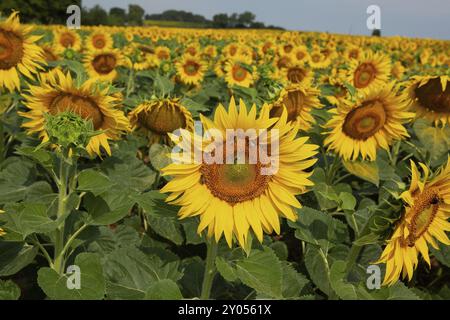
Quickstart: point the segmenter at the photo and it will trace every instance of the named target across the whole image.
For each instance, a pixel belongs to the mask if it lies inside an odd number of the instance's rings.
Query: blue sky
[[[248,10],[256,14],[257,20],[268,24],[272,24],[293,30],[324,31],[351,34],[369,34],[366,24],[367,15],[366,10],[368,6],[374,4],[379,6],[381,10],[381,18],[382,34],[387,35],[398,35],[414,37],[426,37],[450,40],[450,0],[82,0],[84,6],[88,8],[98,4],[107,9],[117,6],[125,8],[130,3],[138,4],[145,9],[147,13],[159,13],[168,9],[184,10],[203,15],[209,19],[216,13],[225,13],[242,12]]]

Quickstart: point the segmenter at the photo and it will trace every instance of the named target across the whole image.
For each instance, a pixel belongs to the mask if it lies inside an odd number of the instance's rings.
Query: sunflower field
[[[144,27],[83,27],[75,29],[54,25],[31,25],[20,23],[18,12],[7,12],[0,21],[0,299],[246,299],[298,299],[303,300],[344,299],[450,299],[450,154],[450,41],[396,37],[373,37],[273,30],[235,30]],[[185,158],[177,151],[192,147],[201,155]],[[230,136],[228,132],[254,130],[258,135]],[[250,162],[252,147],[258,156]]]

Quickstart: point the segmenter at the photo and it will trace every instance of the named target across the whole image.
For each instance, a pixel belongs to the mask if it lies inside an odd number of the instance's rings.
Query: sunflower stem
[[[215,261],[217,254],[218,245],[216,241],[212,238],[207,240],[206,245],[207,243],[207,250],[206,263],[203,281],[201,294],[200,299],[205,300],[209,300],[210,296],[212,285],[216,272]]]

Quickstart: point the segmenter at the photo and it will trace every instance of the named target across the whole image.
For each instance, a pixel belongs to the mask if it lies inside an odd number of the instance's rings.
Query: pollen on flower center
[[[53,99],[50,104],[49,109],[50,114],[54,115],[66,111],[70,111],[78,115],[84,119],[89,119],[93,122],[94,129],[98,130],[102,126],[103,122],[103,115],[100,110],[98,106],[94,101],[89,98],[75,95],[71,94],[60,94]]]
[[[5,31],[0,29],[0,70],[6,70],[11,68],[15,66],[22,60],[23,54],[23,42],[21,38],[12,32]]]
[[[362,105],[349,112],[345,119],[343,126],[343,132],[350,137],[359,140],[364,140],[372,136],[379,130],[383,127],[386,121],[386,113],[382,103],[378,101],[367,101]]]

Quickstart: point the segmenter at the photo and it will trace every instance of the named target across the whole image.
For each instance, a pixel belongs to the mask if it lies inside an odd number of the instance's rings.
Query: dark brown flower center
[[[68,93],[57,95],[52,101],[49,106],[49,113],[53,115],[66,111],[72,112],[78,115],[84,119],[89,119],[92,121],[93,125],[96,130],[100,129],[103,123],[103,115],[100,109],[96,103],[92,99],[88,97],[80,96]]]
[[[409,231],[408,240],[408,245],[413,246],[416,240],[420,238],[428,229],[428,228],[433,221],[439,208],[441,201],[439,195],[438,190],[432,188],[426,189],[414,199],[414,204],[411,209],[412,218],[408,227]]]
[[[372,136],[382,128],[386,121],[386,113],[383,105],[380,101],[374,100],[376,101],[367,101],[347,114],[343,127],[343,132],[350,137],[357,140],[365,140]]]
[[[297,67],[293,67],[288,69],[287,76],[288,80],[293,83],[300,83],[305,78],[307,74],[307,70]]]
[[[115,56],[112,54],[100,54],[95,57],[92,61],[92,66],[94,67],[95,71],[101,74],[108,74],[112,71],[113,71],[116,66],[116,61],[117,63]]]
[[[60,37],[60,43],[62,46],[66,48],[73,47],[76,41],[75,36],[68,32],[64,32]]]
[[[376,68],[370,63],[363,63],[355,70],[354,75],[354,86],[357,88],[364,88],[368,86],[375,78],[377,74]]]
[[[44,56],[47,62],[50,62],[58,60],[58,57],[54,54],[50,48],[46,47],[43,48]]]
[[[161,60],[165,60],[169,59],[169,53],[165,50],[159,50],[157,54],[157,57]]]
[[[138,116],[139,123],[144,127],[153,132],[159,134],[165,134],[170,133],[180,128],[186,128],[187,122],[186,117],[180,109],[180,106],[168,102],[164,102],[159,106],[151,109],[145,112],[141,112]]]
[[[21,37],[12,32],[0,29],[0,70],[6,70],[16,66],[17,64],[21,62],[23,55],[23,41]]]
[[[270,112],[270,117],[280,117],[282,113],[283,109],[283,105],[286,107],[288,116],[288,121],[295,121],[302,110],[304,106],[305,98],[304,94],[298,90],[289,91],[282,101],[278,104],[274,105]]]
[[[290,58],[288,56],[284,56],[280,58],[277,63],[277,67],[280,69],[285,68],[289,65],[290,61]]]
[[[286,53],[290,53],[293,49],[293,45],[289,44],[288,44],[284,46],[284,50]]]
[[[424,85],[415,89],[415,94],[420,104],[429,109],[436,112],[445,113],[450,113],[450,85],[447,85],[445,92],[442,89],[441,83],[439,78],[435,78],[430,80]]]
[[[183,68],[186,74],[190,76],[195,76],[200,68],[200,66],[197,62],[190,60],[184,64]]]
[[[95,35],[92,40],[93,46],[98,49],[103,49],[105,47],[106,43],[104,36],[100,35]]]

